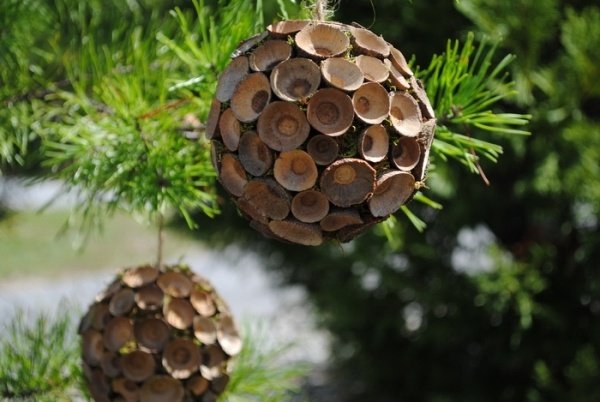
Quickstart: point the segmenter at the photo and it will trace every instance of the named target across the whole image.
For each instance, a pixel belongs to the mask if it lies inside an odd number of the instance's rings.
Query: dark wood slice
[[[251,209],[247,209],[254,212],[249,213],[250,217],[259,221],[264,221],[264,218],[279,220],[286,218],[290,211],[290,197],[283,187],[269,177],[265,179],[254,179],[249,182],[244,189],[242,197]]]
[[[104,354],[103,337],[102,333],[96,330],[91,329],[86,331],[82,333],[82,354],[84,362],[91,366],[97,366],[100,364],[103,354]]]
[[[113,391],[121,397],[123,401],[128,402],[135,402],[139,401],[139,387],[136,382],[130,380],[123,377],[114,378],[111,383]]]
[[[123,288],[113,295],[109,303],[109,309],[110,313],[114,316],[121,316],[129,313],[133,307],[135,303],[134,299],[135,295],[132,289],[128,288]]]
[[[300,150],[289,151],[281,152],[274,164],[274,176],[277,182],[290,191],[301,191],[306,190],[314,186],[318,177],[318,171],[315,163],[307,152]]]
[[[328,214],[329,210],[329,202],[326,196],[321,192],[314,190],[306,190],[295,195],[292,201],[291,208],[292,213],[299,221],[307,223],[313,223],[318,222]]]
[[[222,141],[229,151],[236,151],[238,148],[241,131],[240,123],[237,119],[231,108],[227,108],[221,115],[219,122],[219,129]]]
[[[211,140],[219,135],[218,129],[218,125],[221,111],[221,102],[214,98],[211,104],[211,107],[208,114],[205,127],[205,137],[207,140]]]
[[[106,349],[115,352],[134,339],[133,326],[130,319],[125,317],[114,317],[107,323],[103,333],[103,342]]]
[[[337,158],[339,151],[339,146],[336,140],[329,136],[321,134],[312,137],[307,144],[307,151],[317,165],[329,165]]]
[[[225,69],[220,76],[217,85],[215,97],[219,102],[228,102],[231,98],[237,86],[244,78],[248,74],[249,66],[248,58],[244,56],[239,56],[233,60]]]
[[[232,53],[230,57],[233,59],[243,55],[268,37],[269,33],[267,32],[263,32],[252,36],[252,37],[242,41],[238,46]]]
[[[293,243],[310,246],[317,246],[323,243],[323,235],[320,226],[316,224],[303,223],[293,219],[289,219],[282,221],[271,221],[269,224],[269,228],[275,235]]]
[[[286,151],[294,149],[300,146],[308,137],[310,130],[310,126],[303,111],[297,105],[290,103],[281,101],[277,101],[269,104],[260,116],[258,120],[257,129],[260,139],[272,149],[278,151]]]
[[[382,37],[377,35],[371,31],[364,28],[352,27],[350,31],[353,37],[352,43],[354,49],[363,54],[378,57],[386,57],[391,53],[388,45]]]
[[[230,153],[226,153],[222,155],[221,162],[221,168],[219,172],[219,180],[228,192],[237,197],[242,195],[244,187],[248,182],[244,168],[238,159]]]
[[[333,209],[329,212],[327,216],[320,221],[320,225],[323,230],[328,232],[332,232],[337,231],[345,227],[352,225],[358,225],[364,223],[360,215],[356,209],[349,209]]]
[[[136,340],[141,347],[153,352],[158,352],[163,350],[169,340],[171,333],[169,326],[161,319],[149,317],[151,318],[139,319],[134,322],[134,334]]]
[[[374,193],[369,202],[369,209],[374,217],[386,217],[395,212],[411,197],[415,190],[415,181],[413,176],[407,172],[392,171],[384,174],[378,179]]]
[[[367,199],[373,192],[375,183],[375,170],[364,160],[353,158],[345,158],[337,161],[333,163],[322,173],[320,181],[320,189],[325,194],[332,204],[341,207],[347,207],[361,203]]]
[[[128,379],[135,382],[140,382],[146,380],[154,374],[156,366],[153,356],[149,353],[137,350],[131,352],[121,356],[120,365],[123,375]]]
[[[144,382],[140,390],[140,402],[183,402],[184,400],[185,393],[182,382],[168,375],[155,375]]]
[[[421,147],[416,138],[406,137],[401,137],[392,149],[392,160],[394,165],[399,169],[407,172],[412,170],[419,162],[421,155]]]
[[[343,135],[352,125],[354,118],[354,112],[351,98],[345,93],[340,90],[333,88],[323,88],[316,92],[316,94],[309,100],[307,110],[307,117],[308,121],[313,128],[323,134],[328,135],[333,137]]]
[[[255,131],[248,131],[241,136],[238,148],[238,156],[241,163],[247,172],[254,176],[262,176],[272,167],[273,161],[273,157],[272,152],[268,146],[263,142]]]
[[[337,232],[336,237],[340,242],[345,243],[351,241],[360,235],[366,232],[378,223],[384,220],[386,218],[376,218],[372,217],[369,219],[365,219],[365,223],[358,225],[352,225],[341,229]]]
[[[162,365],[173,378],[180,379],[186,379],[190,377],[199,370],[199,366],[202,360],[201,358],[200,349],[191,339],[183,338],[175,338],[168,343],[165,348],[162,355]]]

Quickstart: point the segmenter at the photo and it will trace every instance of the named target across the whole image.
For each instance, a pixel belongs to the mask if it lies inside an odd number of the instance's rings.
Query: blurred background
[[[498,163],[481,162],[490,186],[458,164],[434,159],[426,194],[445,207],[439,211],[414,202],[410,209],[428,224],[423,234],[400,216],[394,243],[377,227],[346,246],[330,244],[315,248],[285,245],[256,236],[222,193],[221,214],[211,220],[201,213],[193,217],[200,229],[192,232],[176,215],[169,222],[166,253],[169,262],[183,259],[214,282],[241,320],[266,322],[267,335],[282,343],[291,342],[289,360],[309,362],[312,370],[305,380],[305,397],[311,401],[462,401],[567,401],[600,401],[600,179],[600,6],[584,0],[454,1],[340,0],[334,18],[345,23],[356,22],[380,34],[413,59],[413,66],[427,66],[432,56],[444,52],[448,40],[464,39],[469,31],[498,42],[497,57],[517,55],[509,69],[517,94],[499,107],[504,111],[532,114],[529,137],[494,137],[505,149]],[[80,239],[59,234],[76,199],[62,196],[48,209],[37,211],[62,191],[60,182],[28,183],[29,179],[43,177],[49,168],[38,159],[35,121],[22,116],[32,116],[43,79],[60,84],[61,66],[39,60],[54,60],[41,52],[29,54],[27,49],[54,31],[53,47],[80,34],[70,19],[34,11],[66,7],[62,16],[74,14],[78,2],[26,0],[32,11],[19,24],[8,21],[11,1],[0,6],[0,35],[4,57],[0,82],[4,111],[0,113],[0,145],[2,156],[0,200],[0,322],[19,306],[32,310],[51,307],[65,297],[84,308],[119,268],[154,260],[157,230],[120,211],[104,221],[104,233],[90,237],[82,251],[74,250]],[[165,17],[175,5],[189,11],[193,6],[185,1],[118,1],[120,10],[139,23]],[[299,8],[292,1],[261,1],[266,24],[275,19],[283,6],[292,16]],[[93,2],[98,31],[111,31],[111,2]],[[24,131],[28,152],[21,152],[22,144],[9,142],[11,131]],[[224,2],[205,1],[216,13]],[[15,74],[24,64],[30,81]],[[150,25],[143,35],[156,36]],[[198,114],[201,121],[208,108]],[[16,108],[29,109],[21,115]]]

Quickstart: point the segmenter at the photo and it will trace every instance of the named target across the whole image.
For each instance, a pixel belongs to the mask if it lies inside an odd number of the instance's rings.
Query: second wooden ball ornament
[[[212,158],[220,182],[255,229],[270,237],[305,245],[320,245],[326,237],[347,242],[373,225],[384,220],[410,200],[425,176],[436,123],[434,112],[421,83],[414,75],[401,52],[381,37],[364,28],[332,22],[292,20],[271,24],[267,31],[245,41],[232,55],[232,61],[220,77],[206,126],[206,136],[212,143]]]

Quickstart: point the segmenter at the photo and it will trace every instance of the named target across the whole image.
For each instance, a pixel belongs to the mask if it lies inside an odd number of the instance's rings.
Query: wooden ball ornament
[[[206,136],[212,143],[212,159],[220,181],[251,226],[267,237],[304,245],[318,245],[328,238],[346,242],[388,217],[409,201],[425,179],[436,123],[434,112],[422,84],[414,75],[401,51],[368,29],[332,22],[305,20],[292,20],[273,23],[262,33],[242,42],[232,55],[232,61],[220,77],[206,124]],[[211,324],[197,318],[192,325],[203,339],[213,340],[212,335],[204,333]],[[193,389],[202,389],[203,381],[195,380]],[[130,279],[134,284],[145,283],[143,278]],[[128,295],[124,295],[123,308],[128,308]]]
[[[242,339],[229,309],[225,303],[206,280],[195,274],[187,266],[172,266],[159,269],[149,266],[125,269],[96,299],[82,319],[79,328],[82,346],[82,365],[90,395],[96,401],[185,402],[204,401],[222,394],[229,380],[232,358],[241,352]]]

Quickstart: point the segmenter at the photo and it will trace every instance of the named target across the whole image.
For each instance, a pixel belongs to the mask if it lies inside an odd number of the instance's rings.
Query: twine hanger
[[[312,15],[313,13],[313,19],[320,21],[324,21],[331,17],[334,13],[335,9],[339,6],[339,0],[316,0],[312,6],[313,10]]]

